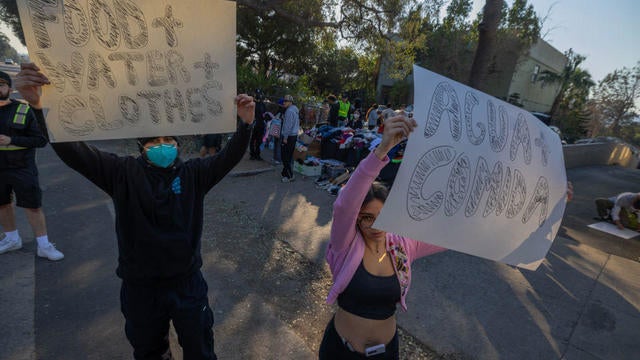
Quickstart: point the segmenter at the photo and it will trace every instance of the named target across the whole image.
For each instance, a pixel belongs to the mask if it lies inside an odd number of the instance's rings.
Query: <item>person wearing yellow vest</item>
[[[348,99],[348,95],[346,93],[342,95],[342,99],[338,102],[339,106],[338,117],[338,122],[339,122],[338,126],[345,126],[346,122],[348,118],[351,113],[351,104]]]
[[[37,255],[54,261],[63,259],[64,255],[51,244],[48,239],[45,218],[42,209],[42,197],[35,160],[35,148],[44,147],[48,142],[39,129],[34,113],[27,104],[10,99],[12,85],[10,76],[4,72],[0,71],[0,225],[5,234],[4,238],[0,240],[0,254],[22,248],[22,241],[16,225],[14,208],[12,203],[15,195],[16,205],[25,209],[28,221],[31,226],[37,241]]]

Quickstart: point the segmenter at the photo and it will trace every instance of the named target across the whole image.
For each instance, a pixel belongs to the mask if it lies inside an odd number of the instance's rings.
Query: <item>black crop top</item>
[[[399,282],[395,274],[388,276],[379,276],[373,275],[366,271],[362,262],[361,262],[347,287],[338,297],[338,305],[343,309],[348,312],[367,319],[384,320],[394,315],[396,308],[396,304],[400,301],[401,295],[401,291]]]

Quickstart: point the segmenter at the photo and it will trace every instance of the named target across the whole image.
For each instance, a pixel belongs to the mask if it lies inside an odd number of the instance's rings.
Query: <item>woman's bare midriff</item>
[[[388,344],[394,337],[396,330],[396,319],[394,315],[384,320],[374,320],[361,317],[348,312],[338,307],[334,321],[337,333],[350,344],[356,352],[364,353],[366,348],[380,344]]]

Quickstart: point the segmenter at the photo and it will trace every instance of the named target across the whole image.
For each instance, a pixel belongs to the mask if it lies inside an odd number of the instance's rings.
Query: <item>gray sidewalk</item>
[[[585,227],[594,214],[592,198],[620,191],[639,191],[640,171],[608,167],[595,167],[567,171],[576,188],[576,199],[568,205],[561,231],[544,263],[534,273],[451,251],[418,260],[413,267],[413,282],[408,298],[409,311],[398,315],[400,328],[449,359],[636,359],[640,351],[640,289],[639,238],[624,241]],[[274,259],[241,259],[243,249],[251,245],[263,247],[266,254],[277,254],[274,244],[257,243],[266,234],[285,241],[297,252],[322,269],[331,223],[331,206],[335,198],[316,188],[313,179],[297,176],[295,183],[280,183],[280,168],[274,169],[268,163],[248,160],[246,156],[234,171],[212,190],[207,198],[203,253],[204,265],[216,318],[215,333],[216,351],[222,359],[314,359],[326,318],[331,316],[332,308],[321,304],[326,294],[323,289],[311,299],[306,284],[296,283],[295,274],[287,274],[290,284],[308,304],[307,310],[322,311],[320,323],[296,324],[275,308],[276,301],[261,288],[260,276],[275,276],[287,269],[271,269]],[[65,253],[66,259],[57,264],[34,258],[35,245],[28,240],[23,250],[0,256],[0,318],[5,326],[0,327],[0,359],[131,359],[118,303],[119,281],[114,273],[117,256],[111,204],[106,195],[60,163],[49,148],[40,152],[39,161],[45,196],[45,208],[51,237]],[[256,233],[247,238],[232,238],[244,227]],[[262,265],[260,274],[248,274],[248,263]],[[240,212],[246,223],[232,222],[231,210]],[[19,226],[24,239],[32,232],[22,220]],[[231,253],[236,243],[238,253]]]

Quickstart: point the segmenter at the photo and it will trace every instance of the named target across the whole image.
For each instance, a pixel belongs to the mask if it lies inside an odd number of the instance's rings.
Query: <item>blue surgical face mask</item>
[[[146,151],[146,155],[150,162],[159,167],[166,168],[172,164],[175,160],[177,156],[178,151],[176,146],[172,144],[160,144],[153,146],[149,147]]]

